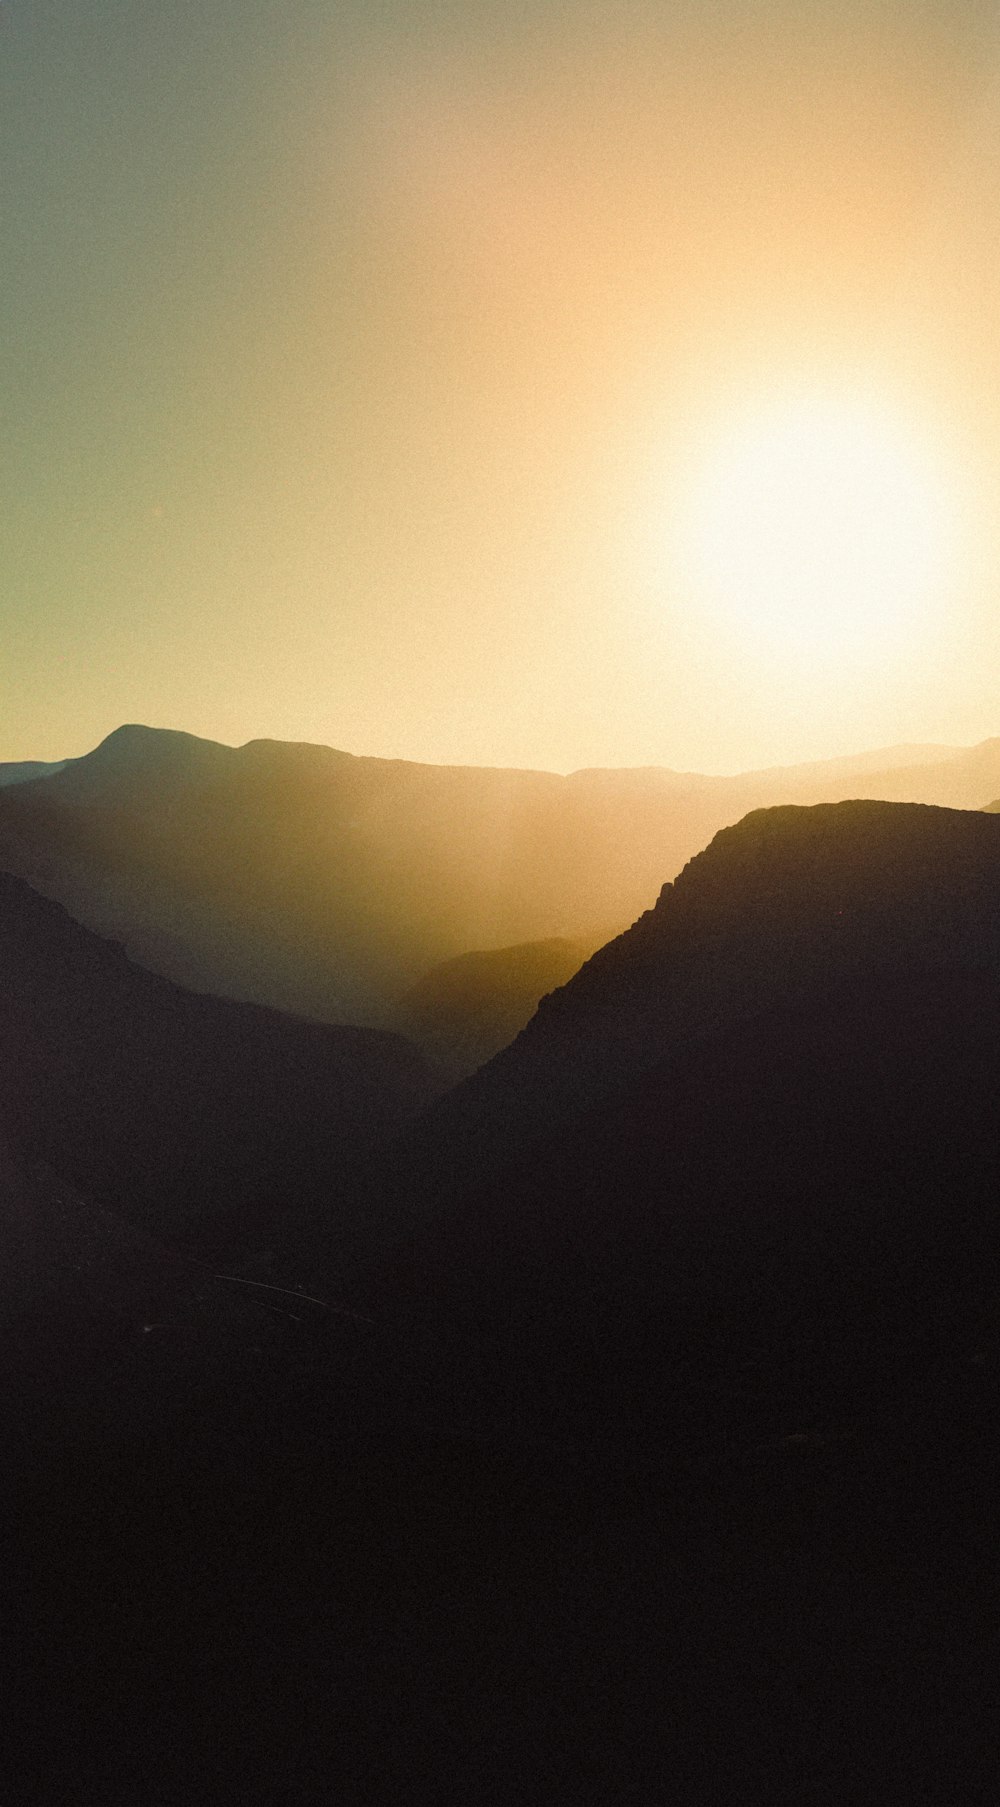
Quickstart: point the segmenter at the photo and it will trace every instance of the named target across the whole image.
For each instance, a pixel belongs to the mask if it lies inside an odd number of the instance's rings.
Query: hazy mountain
[[[0,787],[15,785],[55,775],[64,769],[66,762],[56,762],[25,761],[21,762],[0,762]]]
[[[0,792],[0,861],[64,903],[81,922],[123,941],[135,959],[191,987],[275,1004],[329,1021],[391,1022],[397,1000],[433,967],[462,954],[555,939],[595,942],[617,923],[624,927],[717,829],[759,806],[867,795],[978,808],[1000,790],[1000,740],[969,750],[905,748],[851,760],[723,778],[648,769],[570,774],[441,767],[353,756],[324,747],[261,741],[236,749],[166,730],[125,727],[55,775]]]
[[[417,1052],[400,1038],[376,1030],[325,1027],[257,1006],[194,995],[131,964],[119,946],[103,941],[18,879],[0,874],[0,1048],[4,1071],[3,1119],[10,1136],[31,1163],[41,1162],[94,1203],[186,1244],[238,1247],[275,1229],[291,1210],[337,1214],[347,1166],[394,1132],[431,1095],[432,1079]]]
[[[541,998],[568,981],[594,950],[594,945],[562,938],[503,949],[466,953],[431,970],[402,999],[397,1009],[398,1026],[426,1052],[436,1066],[455,1079],[468,1075],[510,1043],[532,1017]]]

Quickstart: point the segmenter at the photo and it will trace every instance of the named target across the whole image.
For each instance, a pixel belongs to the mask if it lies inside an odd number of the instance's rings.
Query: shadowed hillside
[[[15,1391],[34,1363],[32,1460],[5,1544],[16,1653],[8,1709],[29,1757],[5,1772],[12,1799],[219,1800],[657,1801],[668,1786],[684,1803],[991,1803],[995,1795],[997,1272],[1000,825],[987,815],[859,803],[755,815],[718,837],[640,921],[548,999],[516,1042],[397,1144],[394,1197],[384,1167],[343,1201],[366,1235],[371,1325],[292,1303],[290,1318],[192,1283],[190,1266],[42,1171],[27,1151],[44,1134],[55,1167],[83,1145],[92,1174],[119,1171],[119,1095],[128,1099],[129,1136],[166,1090],[179,1112],[146,1143],[148,1177],[183,1133],[194,1180],[210,1140],[199,1101],[211,1081],[187,1013],[196,1006],[232,1094],[210,1092],[220,1165],[191,1203],[210,1210],[220,1174],[242,1201],[281,1123],[327,1174],[343,1171],[314,1140],[317,1093],[265,1035],[301,1031],[266,1012],[193,999],[142,973],[11,879],[5,882],[5,1070],[16,1084],[8,1138],[20,1151],[0,1173],[0,1238],[7,1241],[16,1313],[34,1309],[31,1336],[12,1340]],[[282,1253],[319,1297],[338,1274],[338,1235],[307,1234]],[[307,1024],[326,1073],[345,1044]],[[119,1374],[124,1402],[116,1439],[107,1426]]]
[[[396,1013],[400,1028],[423,1048],[432,1062],[456,1080],[474,1071],[513,1040],[533,1015],[541,998],[568,981],[594,950],[593,944],[560,939],[461,955],[428,972],[402,999]]]
[[[995,975],[938,969],[820,987],[806,1005],[770,1008],[645,1071],[619,1096],[580,1113],[505,1164],[478,1167],[444,1202],[438,1189],[424,1201],[425,1226],[405,1239],[396,1310],[422,1349],[446,1416],[528,1444],[611,1445],[625,1460],[718,1459],[732,1447],[800,1433],[825,1438],[874,1421],[920,1433],[996,1385],[998,1356],[992,1279],[1000,1251],[1000,1132],[992,1102],[1000,1079],[1000,983]]]
[[[335,1213],[346,1167],[397,1130],[430,1095],[432,1079],[417,1052],[400,1038],[372,1030],[328,1028],[257,1007],[192,994],[131,964],[119,947],[99,939],[18,879],[0,874],[0,1045],[4,1074],[3,1122],[30,1162],[43,1162],[87,1197],[142,1225],[193,1243],[259,1236],[293,1208]]]
[[[489,1163],[550,1132],[560,1119],[589,1104],[621,1092],[643,1071],[746,1019],[776,1007],[803,1007],[826,987],[849,978],[860,986],[887,975],[932,969],[1000,973],[1000,826],[986,813],[849,801],[837,805],[759,811],[719,833],[627,932],[600,950],[565,987],[543,1000],[535,1017],[514,1043],[437,1107],[421,1136],[430,1154],[447,1146],[446,1165]]]
[[[65,1175],[19,1149],[17,1127],[0,1137],[0,1260],[4,1276],[0,1305],[0,1427],[7,1487],[67,1474],[98,1449],[128,1438],[160,1435],[174,1419],[198,1412],[240,1379],[281,1358],[281,1337],[292,1321],[270,1308],[282,1301],[264,1289],[238,1288],[153,1235],[136,1220],[149,1213],[136,1193],[129,1217],[83,1196]],[[158,1175],[146,1189],[161,1199],[165,1175]]]

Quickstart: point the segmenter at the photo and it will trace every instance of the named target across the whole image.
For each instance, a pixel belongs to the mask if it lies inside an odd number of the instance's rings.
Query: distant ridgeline
[[[979,809],[1000,791],[1000,740],[966,751],[931,746],[721,779],[656,769],[582,771],[565,777],[543,772],[433,766],[350,755],[320,746],[257,740],[237,750],[177,732],[132,726],[118,729],[87,756],[45,768],[11,767],[0,791],[0,864],[58,900],[84,925],[120,940],[137,962],[193,988],[273,1005],[321,1020],[391,1026],[417,1038],[447,1074],[465,1073],[524,1027],[540,997],[563,982],[580,960],[639,916],[659,890],[716,832],[756,807],[869,796]]]

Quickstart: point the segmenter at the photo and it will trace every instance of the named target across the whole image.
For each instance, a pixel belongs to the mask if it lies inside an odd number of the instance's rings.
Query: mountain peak
[[[155,783],[162,801],[172,792],[198,782],[237,757],[233,749],[179,730],[153,727],[131,722],[113,730],[91,752],[68,762],[56,780],[51,795],[61,803],[92,804],[102,807],[121,807],[141,800],[150,783]]]
[[[215,748],[222,744],[178,729],[155,727],[140,723],[125,723],[112,730],[91,752],[83,757],[91,760],[148,757],[152,754],[200,747]]]

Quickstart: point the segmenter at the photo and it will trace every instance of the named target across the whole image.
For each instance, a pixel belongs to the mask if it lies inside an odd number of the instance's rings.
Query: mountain
[[[531,1019],[541,998],[567,982],[594,950],[593,944],[560,938],[509,948],[466,953],[431,970],[403,997],[398,1008],[398,1027],[419,1045],[436,1066],[456,1080],[476,1070],[513,1039]]]
[[[9,1136],[28,1162],[43,1165],[89,1200],[147,1231],[195,1248],[239,1248],[280,1234],[282,1219],[293,1211],[337,1215],[349,1166],[395,1132],[430,1097],[435,1082],[416,1051],[400,1038],[375,1030],[325,1027],[261,1007],[193,994],[130,963],[121,948],[95,936],[17,878],[0,874],[0,1054],[4,1069],[3,1121]]]
[[[56,762],[25,761],[21,762],[0,762],[0,787],[15,785],[55,775],[64,769],[66,762]]]
[[[1000,826],[989,816],[913,806],[854,803],[758,813],[717,836],[643,919],[547,1000],[513,1045],[441,1102],[408,1138],[399,1250],[380,1310],[404,1328],[405,1370],[419,1397],[438,1396],[446,1420],[531,1446],[606,1446],[626,1463],[714,1459],[767,1438],[816,1437],[818,1449],[883,1419],[897,1436],[985,1411],[996,1387],[992,1279],[1000,1252],[1000,1130],[993,1101],[1000,1076]]]
[[[433,766],[354,756],[323,747],[259,740],[237,750],[176,732],[129,725],[59,773],[0,791],[0,864],[60,901],[86,926],[121,940],[137,961],[192,988],[267,1003],[327,1021],[393,1024],[398,1000],[435,967],[460,955],[560,939],[591,943],[635,920],[658,890],[720,828],[758,807],[867,795],[977,809],[1000,790],[1000,740],[971,749],[901,748],[885,755],[722,778],[650,769],[570,774]]]
[[[716,837],[642,919],[547,999],[517,1041],[396,1142],[396,1199],[383,1164],[364,1188],[315,1124],[325,1096],[311,1058],[337,1083],[349,1056],[404,1060],[399,1046],[177,992],[10,878],[0,887],[0,1015],[6,1086],[0,1105],[0,1252],[10,1283],[0,1315],[4,1452],[23,1455],[21,1497],[3,1504],[9,1669],[5,1788],[11,1800],[190,1801],[228,1801],[657,1801],[668,1786],[683,1802],[991,1802],[995,1796],[996,1453],[1000,1019],[997,895],[1000,826],[987,814],[860,803],[759,813]],[[304,1195],[367,1232],[374,1327],[198,1267],[158,1232],[223,1203],[279,1234],[267,1166],[281,1196]],[[307,1259],[301,1212],[284,1258]]]
[[[509,1159],[466,1171],[460,1190],[424,1192],[421,1228],[405,1237],[393,1313],[406,1327],[409,1371],[424,1393],[437,1390],[449,1421],[529,1444],[612,1447],[630,1464],[717,1459],[734,1444],[747,1450],[762,1438],[815,1433],[818,1439],[874,1419],[910,1429],[941,1417],[944,1398],[997,1378],[991,1279],[999,1254],[1000,1135],[991,1103],[999,1080],[1000,986],[993,975],[931,973],[833,987],[804,1007],[771,1010],[649,1069],[618,1097],[595,1104]]]
[[[987,813],[861,801],[757,811],[717,835],[630,929],[597,952],[567,985],[541,1002],[536,1016],[512,1045],[436,1107],[424,1133],[428,1147],[446,1145],[449,1165],[467,1144],[470,1162],[490,1162],[550,1131],[559,1120],[597,1100],[622,1092],[641,1072],[762,1011],[801,1004],[830,984],[917,969],[1000,972],[1000,826]]]

